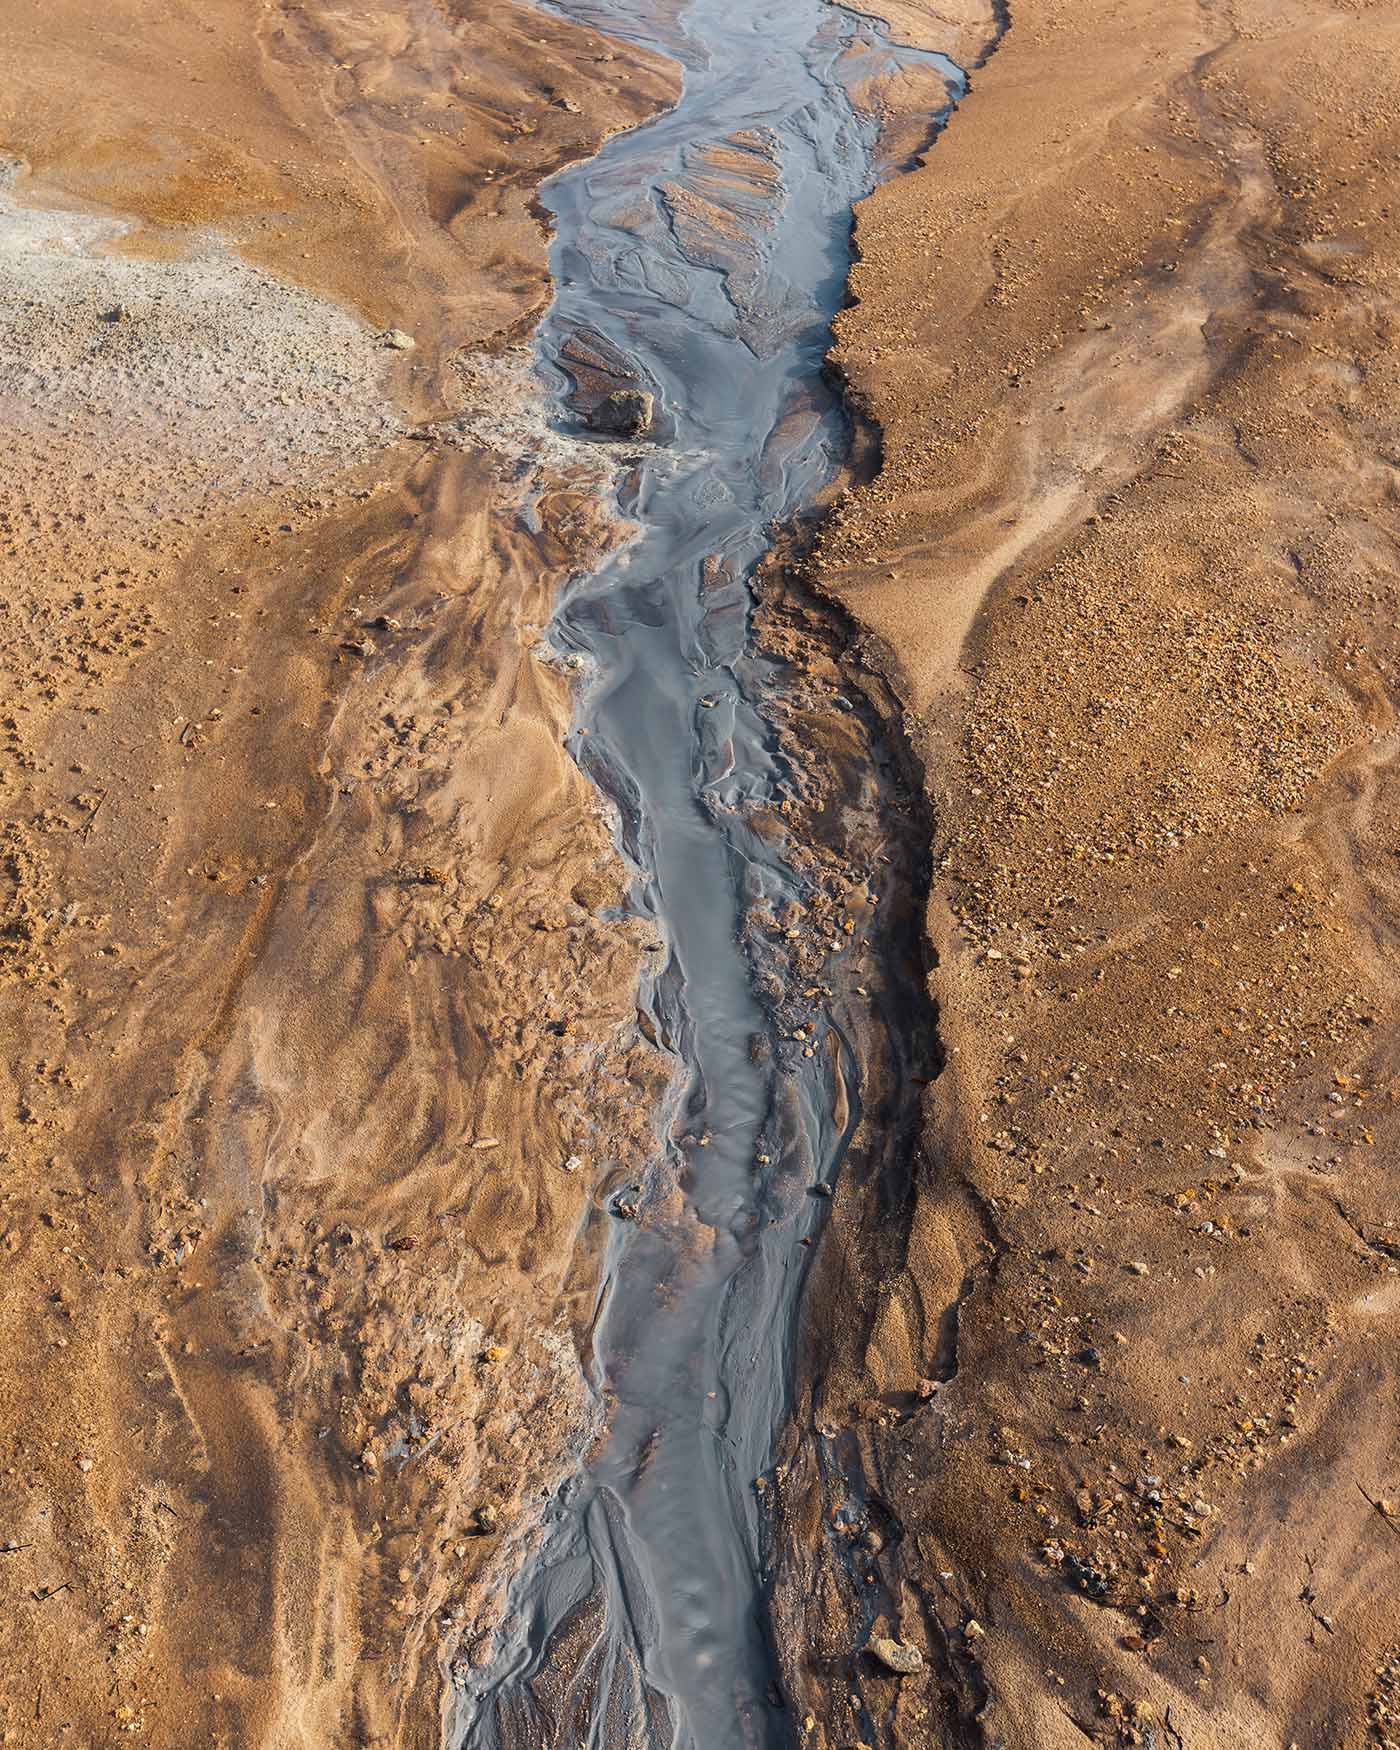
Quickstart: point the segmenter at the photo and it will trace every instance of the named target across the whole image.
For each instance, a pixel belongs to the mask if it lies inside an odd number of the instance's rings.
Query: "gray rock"
[[[651,429],[654,416],[654,397],[645,391],[630,389],[621,389],[613,392],[597,405],[588,416],[588,423],[593,430],[606,435],[632,437],[641,436]]]
[[[916,1646],[886,1637],[874,1637],[868,1644],[867,1649],[872,1656],[889,1670],[899,1675],[910,1675],[923,1671],[923,1654]]]

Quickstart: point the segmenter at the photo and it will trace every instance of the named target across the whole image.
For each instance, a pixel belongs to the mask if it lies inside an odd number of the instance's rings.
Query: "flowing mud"
[[[944,101],[962,82],[952,62],[922,50],[892,50],[869,21],[804,0],[745,9],[699,0],[678,20],[637,18],[622,5],[589,9],[588,21],[678,56],[687,76],[676,108],[548,184],[558,295],[538,342],[568,425],[644,427],[614,441],[633,540],[600,571],[575,581],[556,614],[554,643],[583,682],[572,748],[616,810],[620,842],[635,875],[634,904],[657,929],[656,967],[639,998],[642,1027],[675,1057],[674,1078],[654,1164],[643,1182],[615,1183],[589,1360],[603,1432],[549,1513],[543,1550],[516,1577],[506,1629],[489,1665],[458,1664],[449,1739],[456,1745],[759,1745],[787,1737],[765,1626],[763,1499],[791,1394],[795,1311],[811,1247],[862,1114],[860,1055],[842,1018],[880,908],[877,892],[826,871],[790,833],[805,791],[791,758],[797,712],[774,703],[792,677],[782,635],[764,649],[752,635],[752,577],[775,532],[828,488],[849,442],[844,414],[821,369],[849,266],[850,208],[877,180],[878,127],[852,98],[892,73],[921,73]],[[845,807],[873,807],[880,774],[848,775]],[[830,707],[861,721],[859,705],[842,695]]]
[[[377,9],[313,0],[27,7],[1,4],[7,58],[0,90],[0,399],[14,427],[0,484],[0,1258],[0,1516],[9,1644],[0,1733],[5,1745],[348,1746],[803,1743],[803,1750],[1400,1745],[1398,1159],[1400,1155],[1400,293],[1396,8],[1286,0],[872,0],[896,39],[947,49],[975,82],[935,152],[858,203],[852,271],[827,358],[859,420],[848,435],[820,380],[854,193],[921,155],[947,91],[932,60],[891,54],[847,9],[721,10],[715,0],[415,0]],[[561,300],[539,359],[524,345],[553,293],[538,188],[554,182]]]

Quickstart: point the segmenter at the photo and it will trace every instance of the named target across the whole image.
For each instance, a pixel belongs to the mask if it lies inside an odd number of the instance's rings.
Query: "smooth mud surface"
[[[844,417],[820,370],[849,266],[850,207],[875,182],[876,127],[852,105],[851,87],[902,62],[937,66],[956,90],[957,69],[940,57],[887,47],[869,23],[813,2],[744,8],[700,0],[673,26],[594,9],[589,20],[671,51],[686,67],[677,108],[552,181],[541,196],[554,217],[557,299],[539,337],[540,356],[559,386],[561,418],[575,424],[621,387],[654,397],[653,431],[619,451],[621,508],[636,536],[606,567],[567,590],[552,635],[583,683],[573,751],[617,811],[621,844],[636,875],[634,903],[657,928],[656,966],[640,997],[647,1027],[676,1060],[656,1161],[641,1181],[616,1185],[590,1358],[604,1434],[550,1512],[544,1549],[516,1578],[500,1653],[487,1668],[459,1668],[454,1744],[694,1745],[709,1750],[780,1742],[788,1735],[765,1631],[761,1481],[790,1397],[795,1308],[813,1235],[861,1112],[853,1058],[820,982],[807,988],[801,1026],[762,996],[763,950],[747,919],[769,917],[778,940],[801,935],[807,892],[782,831],[791,777],[764,703],[780,666],[752,649],[750,575],[779,525],[812,503],[834,477],[848,438]],[[825,973],[838,976],[852,925],[837,916],[822,924]]]

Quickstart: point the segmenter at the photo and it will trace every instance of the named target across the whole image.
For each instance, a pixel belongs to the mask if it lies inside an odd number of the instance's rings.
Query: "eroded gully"
[[[810,1247],[861,1114],[856,1061],[831,995],[852,949],[842,912],[813,909],[809,866],[783,828],[799,780],[765,703],[783,665],[753,640],[751,578],[774,533],[815,501],[839,469],[849,432],[821,368],[848,271],[851,207],[876,181],[877,129],[850,97],[861,82],[897,68],[936,69],[956,97],[961,78],[941,56],[890,47],[869,21],[814,0],[695,0],[678,15],[658,0],[606,0],[561,11],[677,56],[686,72],[677,108],[553,179],[540,196],[553,217],[556,301],[537,338],[563,426],[574,430],[609,391],[638,388],[656,398],[652,432],[620,450],[620,507],[636,536],[599,571],[573,585],[558,608],[552,638],[581,678],[572,751],[617,811],[620,846],[634,873],[634,902],[664,946],[639,1002],[677,1071],[646,1181],[615,1187],[589,1365],[607,1433],[549,1509],[543,1545],[512,1582],[507,1617],[490,1664],[455,1668],[446,1739],[454,1746],[728,1749],[789,1741],[766,1632],[761,1483],[791,1402],[795,1314]],[[803,944],[804,993],[780,1002],[782,946]]]

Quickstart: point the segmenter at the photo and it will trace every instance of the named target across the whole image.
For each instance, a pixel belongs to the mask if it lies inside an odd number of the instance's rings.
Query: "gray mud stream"
[[[574,755],[618,811],[620,844],[635,873],[634,902],[665,945],[639,1001],[676,1065],[673,1098],[646,1181],[616,1188],[589,1363],[608,1435],[548,1509],[543,1546],[513,1580],[505,1627],[490,1665],[457,1669],[447,1740],[457,1747],[669,1746],[716,1750],[790,1742],[794,1729],[776,1694],[766,1632],[760,1495],[790,1403],[793,1335],[807,1249],[828,1205],[810,1189],[836,1176],[861,1111],[853,1055],[818,998],[804,1040],[793,1040],[760,999],[742,920],[756,906],[777,912],[804,893],[768,823],[791,781],[762,707],[776,667],[751,647],[749,578],[776,525],[809,507],[835,475],[848,438],[840,404],[822,380],[822,360],[849,267],[850,208],[876,181],[876,130],[849,98],[852,84],[894,67],[937,66],[957,95],[958,71],[941,57],[890,48],[868,21],[813,0],[694,0],[677,21],[651,0],[602,0],[563,11],[679,57],[687,75],[678,107],[557,177],[541,194],[557,225],[552,263],[558,296],[537,343],[569,430],[611,389],[640,386],[657,398],[653,438],[625,446],[621,510],[637,527],[634,541],[562,600],[552,634],[582,677]]]

